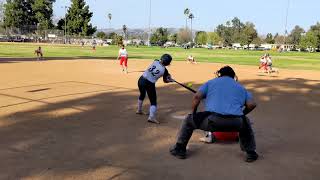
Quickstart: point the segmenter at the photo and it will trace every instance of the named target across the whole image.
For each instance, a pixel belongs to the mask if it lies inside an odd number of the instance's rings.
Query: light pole
[[[194,19],[194,15],[191,13],[189,14],[189,18],[191,21],[191,37],[193,44],[194,42],[192,29],[192,20]]]
[[[64,25],[65,23],[64,30],[64,41],[66,45],[67,41],[67,25],[66,27],[67,23],[67,6],[64,6],[65,10],[65,18],[64,23],[65,21]]]
[[[189,19],[190,10],[191,9],[187,8],[184,10],[184,14],[186,17],[186,23],[185,27],[186,31],[188,26],[187,25],[188,17]]]
[[[287,33],[287,28],[288,14],[289,10],[290,0],[288,0],[287,3],[286,15],[285,24],[285,31],[284,40],[284,44],[286,44],[286,39],[288,32]]]
[[[151,0],[149,0],[149,25],[148,40],[148,46],[151,46],[150,42],[151,32]]]
[[[108,13],[109,25],[110,30],[111,28],[111,24],[112,14],[110,13]]]

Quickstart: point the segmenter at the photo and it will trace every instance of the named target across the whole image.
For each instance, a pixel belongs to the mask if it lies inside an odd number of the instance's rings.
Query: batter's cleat
[[[248,151],[247,154],[245,161],[251,163],[249,162],[253,162],[257,160],[259,156],[255,151]]]
[[[145,114],[142,112],[144,111],[139,110],[138,111],[137,109],[136,114],[141,115]]]
[[[180,159],[186,159],[186,150],[185,150],[181,148],[177,148],[177,146],[175,146],[170,149],[170,154]]]
[[[149,115],[147,122],[151,123],[160,124],[160,122],[155,119],[157,118],[154,117],[150,117]]]
[[[136,114],[141,115],[148,115],[150,114],[142,111],[137,110],[136,113]]]

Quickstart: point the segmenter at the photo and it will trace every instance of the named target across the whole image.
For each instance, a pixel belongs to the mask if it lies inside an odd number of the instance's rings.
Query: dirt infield
[[[189,145],[189,159],[179,160],[169,154],[168,149],[174,142],[183,116],[190,112],[192,93],[175,84],[165,84],[159,81],[157,85],[159,109],[158,119],[162,124],[157,125],[146,123],[146,116],[137,116],[135,111],[138,94],[137,80],[150,61],[129,60],[129,74],[122,74],[119,64],[112,60],[84,60],[48,61],[36,62],[36,61],[0,63],[0,179],[102,179],[106,180],[165,179],[204,179],[281,180],[285,179],[296,180],[300,179],[315,180],[320,178],[320,137],[317,133],[320,125],[320,72],[308,71],[280,70],[280,74],[265,75],[257,73],[257,67],[233,65],[239,79],[254,95],[258,103],[258,108],[250,114],[256,134],[258,151],[262,157],[254,163],[248,164],[243,161],[244,155],[237,144],[203,144],[197,140],[202,135],[202,131],[195,132]],[[202,63],[195,65],[174,61],[169,70],[175,79],[185,83],[192,82],[195,89],[207,80],[213,77],[213,72],[223,65]],[[147,110],[149,102],[143,107]]]

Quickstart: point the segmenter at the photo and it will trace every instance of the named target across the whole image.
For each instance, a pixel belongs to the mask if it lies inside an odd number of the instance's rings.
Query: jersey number
[[[160,71],[156,69],[156,66],[151,66],[153,67],[149,68],[149,72],[155,77],[156,75],[160,73]]]

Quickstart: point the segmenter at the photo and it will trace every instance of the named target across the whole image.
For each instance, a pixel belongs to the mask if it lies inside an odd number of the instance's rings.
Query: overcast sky
[[[185,17],[183,13],[185,8],[189,8],[195,17],[193,24],[194,29],[200,30],[211,31],[218,25],[232,19],[235,16],[239,17],[242,22],[249,21],[254,23],[257,29],[260,34],[265,34],[269,32],[274,33],[278,32],[283,34],[285,30],[285,23],[288,0],[199,0],[151,0],[151,27],[171,27],[180,28],[185,26]],[[121,28],[124,23],[129,28],[144,28],[148,27],[149,11],[149,4],[150,0],[85,0],[94,14],[92,20],[93,25],[98,27],[98,29],[105,28],[109,28],[109,23],[107,17],[108,13],[112,13],[111,28]],[[320,20],[320,0],[290,0],[288,18],[288,32],[296,25],[299,25],[306,29]],[[54,7],[54,11],[55,17],[64,17],[64,5],[70,6],[70,0],[56,0]]]

